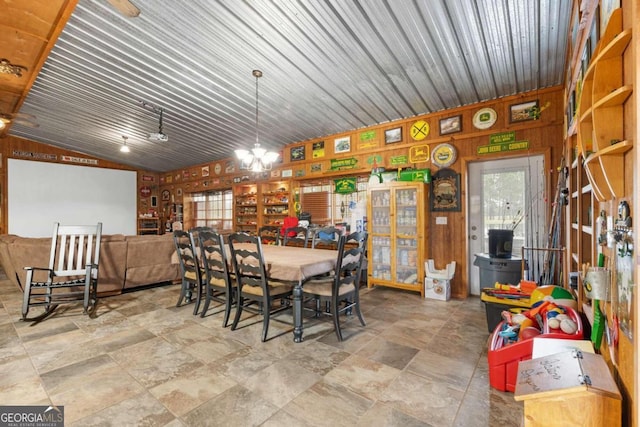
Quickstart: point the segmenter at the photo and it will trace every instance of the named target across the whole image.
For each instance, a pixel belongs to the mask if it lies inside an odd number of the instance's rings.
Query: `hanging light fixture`
[[[260,172],[272,169],[273,162],[277,160],[279,154],[275,152],[270,152],[260,146],[259,139],[259,117],[258,94],[258,80],[262,75],[262,71],[253,69],[252,74],[256,79],[256,121],[255,125],[256,135],[256,141],[254,147],[250,150],[241,149],[235,150],[235,154],[241,162],[240,169],[249,170],[255,172]]]
[[[130,151],[130,149],[128,145],[127,144],[128,137],[123,135],[122,137],[123,139],[123,144],[120,149],[121,152],[125,153],[129,153]]]

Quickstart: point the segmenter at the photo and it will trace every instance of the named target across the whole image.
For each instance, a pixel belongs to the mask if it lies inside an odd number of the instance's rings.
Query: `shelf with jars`
[[[261,225],[280,225],[284,223],[284,218],[289,216],[290,208],[290,183],[286,181],[276,181],[262,184],[261,188],[262,216],[262,221]]]
[[[258,198],[258,188],[257,184],[243,184],[234,186],[235,218],[235,227],[236,231],[248,232],[253,234],[257,233],[259,221]]]

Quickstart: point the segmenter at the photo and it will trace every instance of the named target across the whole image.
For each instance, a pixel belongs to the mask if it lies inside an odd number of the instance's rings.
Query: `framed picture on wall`
[[[440,135],[445,135],[454,133],[461,132],[462,128],[462,116],[460,115],[440,119],[439,124]]]
[[[337,138],[334,141],[334,153],[341,153],[350,152],[351,146],[350,136],[345,136],[347,137]]]
[[[402,141],[402,127],[398,127],[391,129],[385,130],[385,143],[388,144],[400,142]]]
[[[534,100],[517,104],[510,105],[509,116],[510,122],[513,123],[525,121],[532,120],[536,119],[536,113],[539,109],[539,105],[538,100]]]
[[[157,207],[157,196],[152,196],[151,199],[151,207]]]
[[[296,147],[292,147],[290,151],[291,162],[292,161],[306,160],[305,159],[305,146],[300,146]]]

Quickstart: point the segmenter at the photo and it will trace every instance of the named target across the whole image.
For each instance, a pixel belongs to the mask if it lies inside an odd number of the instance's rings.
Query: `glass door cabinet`
[[[427,256],[426,251],[426,210],[428,193],[425,184],[418,182],[392,182],[371,185],[368,191],[369,206],[368,211],[369,244],[368,253],[369,264],[368,273],[368,287],[378,285],[399,288],[419,292],[424,298],[424,262]]]

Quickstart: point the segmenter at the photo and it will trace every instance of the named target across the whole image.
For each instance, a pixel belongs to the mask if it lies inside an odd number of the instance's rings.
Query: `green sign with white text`
[[[331,159],[331,165],[330,170],[334,171],[336,170],[349,169],[353,169],[356,165],[358,160],[357,159],[352,157],[353,158],[337,159]]]
[[[477,147],[477,155],[500,153],[498,152],[504,152],[521,150],[525,150],[529,148],[529,141],[516,141],[516,142],[497,144],[486,145]]]
[[[369,130],[371,131],[367,131],[360,133],[360,141],[368,141],[374,139],[376,136],[376,131],[374,130]]]
[[[334,180],[335,188],[335,192],[339,194],[350,194],[356,191],[357,183],[357,178],[342,178]]]
[[[393,156],[390,158],[390,162],[392,166],[395,166],[404,164],[408,163],[408,156],[406,155],[402,155],[398,156]]]
[[[499,133],[491,135],[490,134],[489,140],[490,144],[499,144],[515,142],[516,140],[515,135],[515,131],[510,131],[508,132]]]

